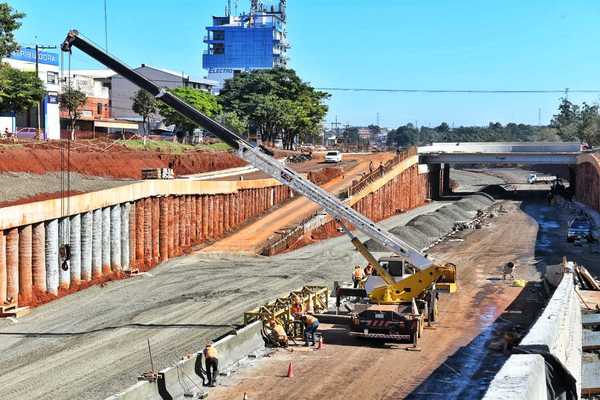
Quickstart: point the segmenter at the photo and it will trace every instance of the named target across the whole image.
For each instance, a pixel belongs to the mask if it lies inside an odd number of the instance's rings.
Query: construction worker
[[[372,275],[373,273],[373,267],[369,262],[366,267],[364,269],[364,276],[365,278]]]
[[[317,318],[312,315],[306,314],[302,315],[302,320],[305,326],[304,332],[305,346],[307,347],[310,345],[309,342],[314,346],[315,342],[315,334],[319,326],[319,322]]]
[[[205,364],[206,372],[208,380],[208,386],[215,387],[217,383],[218,369],[218,355],[217,351],[212,342],[209,342],[206,346],[204,350]]]
[[[296,319],[299,316],[303,313],[303,306],[301,302],[299,297],[295,294],[292,298],[291,313]]]
[[[508,276],[512,279],[514,280],[515,279],[514,272],[515,266],[513,262],[508,262],[503,268],[503,280],[506,280],[507,275]]]
[[[288,345],[288,339],[287,334],[283,325],[279,323],[274,319],[270,320],[271,333],[271,337],[274,343],[275,343],[281,347],[286,348]]]
[[[358,288],[364,277],[364,274],[362,269],[360,265],[356,265],[353,272],[352,277],[353,282],[354,284],[354,288]]]

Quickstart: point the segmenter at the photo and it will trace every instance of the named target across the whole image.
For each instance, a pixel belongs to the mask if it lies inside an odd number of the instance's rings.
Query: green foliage
[[[9,65],[0,63],[0,111],[22,111],[27,110],[39,103],[45,95],[45,91],[43,83],[33,72],[21,71],[10,67]]]
[[[150,133],[149,126],[147,126],[148,117],[153,114],[157,111],[157,102],[155,98],[148,92],[142,89],[138,90],[133,98],[132,110],[136,113],[142,117],[144,126],[146,127],[146,134]]]
[[[60,96],[60,107],[68,113],[68,119],[70,123],[71,133],[71,140],[74,140],[74,133],[76,121],[81,117],[81,108],[85,103],[87,98],[85,93],[68,86]]]
[[[388,146],[404,147],[414,145],[422,145],[433,142],[478,142],[501,141],[515,142],[524,141],[556,141],[560,139],[555,128],[549,127],[510,123],[504,126],[497,122],[491,123],[486,127],[475,127],[477,126],[465,127],[451,128],[444,122],[435,128],[423,127],[419,129],[415,128],[412,124],[407,124],[389,132],[387,142]]]
[[[169,89],[170,92],[194,108],[210,117],[217,115],[221,109],[214,96],[207,92],[196,89],[184,87]],[[165,118],[165,125],[176,125],[177,130],[191,136],[193,131],[200,126],[179,113],[169,106],[163,103],[158,103],[158,109],[161,116]]]
[[[21,27],[21,23],[20,21],[26,14],[15,11],[7,2],[2,2],[0,5],[0,59],[9,55],[20,48],[18,44],[15,40],[14,32]]]
[[[600,111],[598,105],[590,105],[585,102],[580,106],[571,102],[567,99],[563,98],[556,114],[550,125],[557,129],[559,135],[562,140],[569,141],[577,140],[590,145],[595,146],[600,144]]]
[[[242,133],[246,132],[248,124],[247,119],[239,115],[235,112],[225,112],[221,114],[219,119],[222,124],[233,131],[237,133]]]
[[[327,106],[322,103],[330,96],[326,93],[318,91],[300,79],[293,69],[276,68],[267,70],[257,70],[242,73],[227,81],[219,96],[219,102],[226,112],[233,112],[247,122],[249,129],[260,134],[263,141],[272,143],[278,138],[282,139],[285,148],[291,149],[296,140],[303,141],[310,141],[320,133],[320,125],[327,111]]]

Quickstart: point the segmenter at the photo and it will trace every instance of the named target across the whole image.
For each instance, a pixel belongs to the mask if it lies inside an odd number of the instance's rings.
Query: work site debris
[[[600,291],[600,284],[590,273],[585,267],[576,264],[574,271],[575,272],[574,277],[575,281],[582,289],[587,290],[591,290]]]

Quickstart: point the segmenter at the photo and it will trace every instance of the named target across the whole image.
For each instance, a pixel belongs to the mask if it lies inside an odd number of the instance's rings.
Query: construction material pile
[[[433,212],[418,216],[413,219],[404,226],[397,226],[389,231],[410,245],[420,250],[429,248],[442,238],[458,230],[474,226],[475,220],[480,216],[482,211],[490,207],[495,202],[490,197],[483,194],[476,194],[464,198],[456,202],[444,206]],[[370,250],[376,252],[382,252],[386,249],[371,239],[365,243]]]

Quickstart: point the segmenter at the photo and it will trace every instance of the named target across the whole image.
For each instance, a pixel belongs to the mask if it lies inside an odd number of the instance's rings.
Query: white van
[[[336,150],[337,151],[330,151],[326,153],[325,158],[325,162],[328,163],[338,163],[342,161],[342,156],[341,152]]]

